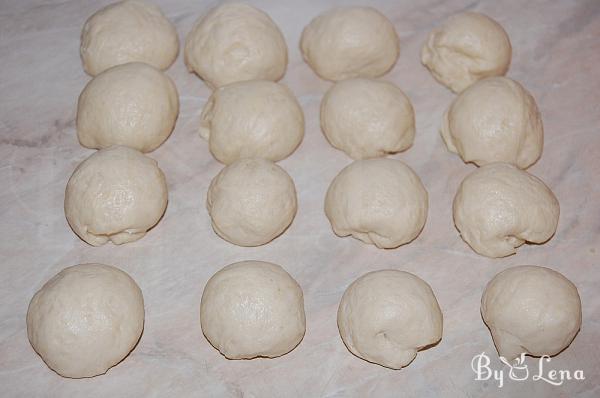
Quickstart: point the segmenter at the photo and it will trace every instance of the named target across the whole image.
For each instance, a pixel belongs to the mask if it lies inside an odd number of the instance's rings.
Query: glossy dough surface
[[[337,321],[340,334],[345,344],[354,355],[371,362],[394,369],[399,369],[411,363],[419,350],[438,342],[442,336],[443,320],[441,311],[431,287],[424,281],[411,273],[394,270],[383,270],[368,273],[354,281],[346,290],[339,305]]]
[[[144,303],[142,294],[137,284],[128,274],[114,267],[100,264],[84,264],[66,268],[52,278],[35,294],[30,303],[27,315],[27,330],[30,343],[50,368],[64,377],[77,378],[90,377],[102,374],[125,358],[137,343],[142,333],[144,322]]]
[[[581,302],[576,286],[560,273],[548,268],[536,266],[516,266],[499,273],[488,283],[481,301],[481,314],[491,333],[499,355],[511,360],[517,357],[523,352],[532,356],[555,355],[570,345],[580,328],[582,319]]]
[[[245,261],[226,266],[211,277],[206,286],[202,296],[200,312],[202,331],[211,344],[229,359],[249,359],[257,357],[277,357],[285,354],[297,347],[304,335],[306,326],[302,288],[280,265],[258,261]]]
[[[93,246],[101,246],[109,240],[116,244],[132,242],[141,238],[159,221],[166,209],[168,197],[166,180],[156,161],[131,148],[120,146],[114,146],[97,152],[86,159],[77,167],[68,182],[65,195],[65,215],[73,231],[83,240]]]

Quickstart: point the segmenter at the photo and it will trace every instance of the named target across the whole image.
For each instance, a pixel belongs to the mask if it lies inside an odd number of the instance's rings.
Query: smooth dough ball
[[[139,0],[126,0],[109,5],[93,14],[85,23],[81,36],[80,53],[84,69],[89,74],[94,76],[113,66],[133,62],[142,62],[163,70],[167,69],[176,59],[179,49],[179,40],[175,27],[163,14],[159,7]]]
[[[150,152],[159,147],[170,135],[174,127],[179,111],[178,93],[174,84],[170,78],[152,66],[142,63],[129,63],[111,68],[92,79],[86,86],[79,97],[77,113],[77,132],[79,141],[84,147],[98,149],[105,148],[115,145],[125,145],[143,152]]]
[[[92,377],[106,373],[108,369],[122,361],[136,345],[142,333],[144,322],[144,303],[142,293],[135,281],[126,273],[115,267],[101,264],[83,264],[65,268],[46,283],[32,298],[27,313],[27,329],[29,341],[34,349],[49,367],[61,376],[72,378]]]
[[[410,167],[398,160],[382,158],[376,159],[358,160],[343,169],[333,180],[327,192],[325,202],[325,212],[335,233],[339,236],[351,236],[368,244],[373,244],[380,248],[394,248],[412,241],[417,237],[425,225],[428,209],[428,194],[419,178]]]
[[[325,95],[322,101],[320,111],[321,127],[330,144],[343,151],[354,159],[358,159],[379,157],[409,149],[414,140],[415,130],[415,120],[414,111],[410,101],[400,89],[391,83],[367,78],[353,78],[336,83]]]
[[[229,164],[241,158],[258,157],[276,161],[286,158],[299,146],[304,134],[304,118],[302,109],[293,94],[287,87],[274,82],[262,80],[239,82],[224,86],[215,90],[202,111],[200,132],[201,136],[209,141],[210,150],[214,157],[222,163]]]
[[[354,77],[378,77],[389,71],[395,63],[399,55],[399,39],[393,25],[385,16],[375,9],[370,7],[338,7],[330,10],[314,18],[303,31],[300,44],[303,57],[313,70],[323,79],[336,81]]]
[[[543,145],[543,129],[541,117],[534,98],[517,82],[505,77],[494,77],[485,79],[471,86],[455,99],[445,114],[441,130],[441,134],[449,150],[460,155],[464,162],[472,162],[479,166],[493,162],[504,162],[517,165],[520,169],[525,169],[535,163],[541,156]]]
[[[538,178],[512,165],[501,163],[494,163],[482,167],[474,171],[463,180],[454,199],[453,208],[454,222],[462,237],[474,251],[484,256],[496,258],[515,254],[517,248],[526,242],[543,243],[549,240],[555,233],[559,217],[559,203],[550,189]]]
[[[131,148],[120,146],[115,146],[95,153],[82,162],[75,170],[68,182],[65,195],[65,214],[68,222],[75,233],[83,240],[92,246],[101,246],[110,240],[116,245],[135,241],[141,238],[160,220],[167,206],[167,186],[165,178],[156,161]]]
[[[280,167],[271,161],[260,158],[243,158],[224,168],[212,181],[209,187],[207,197],[207,208],[211,218],[213,228],[217,234],[227,241],[240,246],[258,246],[268,243],[283,233],[291,223],[297,211],[297,202],[295,186],[290,176]]]
[[[504,357],[509,361],[524,353],[534,356],[556,355],[569,346],[581,327],[582,318],[581,303],[578,291],[574,284],[561,274],[549,268],[536,266],[516,266],[499,273],[489,282],[482,297],[481,306],[481,313],[484,321],[490,330],[499,355]]]
[[[211,277],[204,290],[201,301],[200,314],[202,331],[210,343],[226,357],[230,359],[249,359],[257,357],[278,357],[291,351],[299,344],[305,333],[306,324],[302,288],[280,265],[258,261],[243,261],[226,266]]]
[[[512,51],[509,38],[502,26],[488,16],[474,12],[465,12],[450,17],[442,25],[431,32],[421,51],[421,61],[430,71],[436,80],[453,91],[459,93],[477,81],[486,77],[501,76],[507,72],[510,64]]]
[[[222,86],[234,82],[250,80],[266,80],[277,81],[282,78],[287,67],[287,46],[282,33],[272,19],[264,12],[244,3],[226,3],[211,10],[197,21],[191,32],[187,36],[185,44],[185,62],[189,70],[195,72],[211,88]]]
[[[338,310],[337,321],[340,334],[347,348],[355,355],[367,361],[394,369],[399,369],[410,364],[417,355],[417,351],[436,343],[441,339],[443,319],[441,311],[431,287],[424,281],[411,273],[395,270],[382,270],[368,273],[360,277],[349,286],[342,297]]]

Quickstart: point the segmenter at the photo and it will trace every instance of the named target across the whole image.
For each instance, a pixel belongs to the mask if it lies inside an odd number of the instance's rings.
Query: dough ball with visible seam
[[[252,157],[261,157],[275,162],[287,157],[298,147],[304,135],[304,117],[302,109],[290,89],[275,82],[263,80],[256,80],[233,83],[216,89],[207,102],[202,112],[200,132],[201,136],[208,140],[210,150],[214,157],[222,163],[229,164],[241,158]]]
[[[158,223],[166,209],[168,197],[166,178],[155,160],[148,157],[136,150],[122,146],[114,146],[96,152],[82,162],[73,173],[68,182],[65,194],[65,215],[70,226],[81,239],[93,246],[101,246],[110,240],[116,245],[135,241],[143,237],[147,231]]]
[[[210,343],[226,357],[230,359],[249,359],[259,357],[278,357],[291,351],[299,344],[305,334],[306,324],[302,288],[280,265],[259,261],[243,261],[226,266],[212,276],[206,285],[202,295],[200,313],[202,331]]]
[[[170,136],[179,113],[179,102],[177,90],[172,80],[159,70],[147,64],[137,62],[116,66],[105,71],[93,78],[86,86],[79,97],[76,122],[78,138],[83,147],[98,149],[105,148],[115,145],[125,145],[143,152],[150,152],[156,149]]]
[[[525,170],[540,158],[543,148],[543,125],[537,105],[531,94],[516,81],[503,77],[494,77],[479,81],[456,97],[444,115],[441,135],[448,149],[461,157],[464,162],[472,162],[479,166],[493,162],[504,162],[514,164]]]
[[[367,361],[394,369],[399,369],[411,363],[416,356],[418,351],[438,342],[442,338],[443,318],[438,302],[430,286],[420,278],[410,273],[396,270],[381,270],[368,273],[355,280],[345,291],[339,306],[337,320],[339,331],[344,343],[353,354]]]
[[[393,24],[379,11],[371,7],[355,7],[336,7],[314,18],[305,28],[302,33],[300,45],[303,57],[316,74],[327,80],[337,81],[354,77],[378,77],[388,72],[394,65],[399,55],[399,39]]]
[[[549,240],[555,233],[559,218],[559,202],[551,190],[538,178],[512,165],[504,163],[492,163],[475,170],[462,181],[453,202],[453,214],[455,224],[463,239],[477,253],[491,258],[503,257],[516,253],[516,248],[527,242],[540,244]]]
[[[477,81],[486,77],[501,76],[506,73],[510,65],[512,54],[511,44],[507,34],[500,24],[491,18],[483,14],[474,12],[463,12],[450,17],[439,27],[435,28],[429,35],[427,41],[423,46],[421,53],[421,61],[430,71],[436,80],[456,93],[459,93]]]
[[[32,298],[27,313],[27,331],[29,340],[32,346],[50,368],[63,377],[76,378],[92,377],[106,373],[108,369],[122,361],[136,345],[142,333],[144,322],[144,303],[142,293],[135,281],[125,272],[115,267],[101,264],[83,264],[65,268],[48,281]]]
[[[581,300],[576,286],[562,274],[549,268],[537,266],[517,266],[506,269],[495,276],[487,285],[481,300],[481,313],[484,321],[490,330],[499,355],[510,361],[524,353],[533,356],[554,356],[570,345],[581,327],[582,319]]]
[[[264,12],[248,4],[232,2],[220,5],[212,9],[198,20],[186,38],[184,56],[188,70],[197,74],[211,89],[235,82],[250,80],[265,80],[278,81],[283,77],[288,63],[287,47],[283,34],[271,18]]]
[[[163,70],[167,69],[176,59],[179,49],[179,40],[177,32],[173,24],[165,17],[160,8],[153,4],[138,0],[126,0],[111,4],[94,13],[85,23],[81,36],[80,53],[84,69],[89,74],[94,76],[113,66],[133,62],[142,62]]]
[[[243,158],[227,166],[212,180],[207,193],[207,208],[212,221],[213,228],[218,235],[228,241],[239,246],[258,246],[268,243],[283,233],[291,223],[297,211],[297,203],[296,190],[292,178],[278,165],[268,160],[260,158]]]
[[[425,225],[428,209],[428,194],[419,178],[412,169],[399,160],[384,158],[358,160],[346,167],[334,178],[327,192],[325,200],[325,212],[335,233],[339,236],[351,236],[368,244],[373,244],[380,248],[394,248],[412,241],[417,237]]]
[[[415,117],[412,105],[407,96],[396,86],[389,82],[367,78],[353,78],[338,82],[327,91],[321,103],[320,112],[321,127],[328,141],[335,147],[343,151],[354,159],[358,159],[379,157],[398,152],[408,149],[413,144],[415,133]]]

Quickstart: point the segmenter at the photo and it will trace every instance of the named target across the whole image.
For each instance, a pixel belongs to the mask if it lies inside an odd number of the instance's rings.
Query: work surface
[[[182,52],[168,72],[180,92],[181,110],[174,133],[164,145],[149,155],[157,160],[168,178],[169,206],[163,219],[143,240],[121,246],[90,247],[70,230],[63,213],[64,187],[77,164],[94,152],[79,146],[74,125],[77,97],[89,79],[79,62],[79,36],[84,20],[106,1],[3,1],[0,6],[0,165],[1,257],[0,300],[0,396],[150,397],[216,396],[283,397],[430,397],[531,396],[598,397],[600,390],[600,144],[600,1],[585,1],[351,1],[375,6],[392,20],[401,39],[401,57],[386,78],[400,86],[412,100],[416,113],[417,133],[413,148],[394,156],[408,163],[420,176],[430,195],[428,221],[421,235],[412,243],[393,250],[381,250],[353,239],[335,237],[323,212],[323,200],[330,181],[351,159],[328,145],[318,126],[320,97],[332,84],[319,79],[302,60],[298,46],[301,30],[312,18],[331,6],[351,3],[340,1],[250,1],[270,14],[283,31],[288,43],[290,62],[283,82],[293,90],[305,110],[306,136],[294,155],[279,163],[294,178],[299,196],[299,212],[288,231],[270,244],[255,248],[239,248],[219,238],[212,230],[204,202],[209,182],[223,166],[213,159],[198,132],[200,111],[210,92],[201,80],[184,69]],[[545,245],[525,245],[507,259],[489,259],[475,254],[461,239],[452,222],[451,204],[460,181],[475,168],[447,151],[438,132],[443,112],[455,95],[436,82],[419,60],[420,48],[430,30],[453,13],[465,10],[482,11],[499,21],[511,36],[514,57],[508,76],[520,81],[535,97],[543,116],[545,140],[542,158],[529,171],[546,181],[560,201],[561,211],[557,234]],[[25,318],[29,300],[45,281],[67,265],[97,262],[119,266],[135,279],[144,293],[146,313],[145,330],[137,347],[127,359],[103,376],[79,380],[65,379],[50,371],[27,341]],[[473,357],[484,352],[491,358],[490,369],[502,369],[489,333],[480,317],[480,298],[486,283],[498,272],[510,266],[523,264],[545,265],[560,271],[578,286],[583,305],[583,327],[570,347],[544,366],[544,373],[551,369],[583,370],[585,381],[570,380],[557,387],[541,380],[510,381],[506,366],[502,389],[495,380],[477,381],[471,367]],[[278,359],[226,360],[203,337],[199,322],[199,305],[203,287],[212,274],[228,263],[249,259],[278,262],[296,278],[304,290],[307,332],[298,348]],[[360,275],[385,267],[413,272],[433,286],[444,315],[444,335],[439,345],[419,353],[412,365],[396,372],[352,356],[339,338],[336,322],[337,306],[345,288]],[[184,0],[157,2],[176,25],[182,41],[194,22],[214,1]],[[538,359],[527,358],[530,373],[538,373]]]

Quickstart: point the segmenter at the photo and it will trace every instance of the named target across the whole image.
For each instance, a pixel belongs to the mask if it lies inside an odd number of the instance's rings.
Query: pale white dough
[[[198,20],[186,38],[184,55],[187,68],[203,79],[210,88],[214,88],[238,81],[255,80],[266,80],[277,81],[283,77],[288,63],[286,42],[279,28],[266,13],[247,4],[232,2],[223,4],[212,9]]]
[[[411,146],[414,140],[415,130],[415,119],[414,112],[411,102],[401,90],[392,83],[368,78],[351,78],[337,83],[326,93],[322,101],[320,111],[321,128],[331,145],[343,151],[354,159],[379,157],[405,150]]]
[[[550,239],[555,233],[559,217],[559,203],[552,191],[538,178],[512,165],[504,163],[494,163],[482,167],[474,171],[463,180],[454,199],[453,208],[454,222],[462,237],[477,253],[490,257],[503,257],[516,253],[516,249],[526,242],[543,243]]]
[[[141,238],[160,220],[167,206],[167,186],[165,178],[156,161],[131,148],[120,146],[114,146],[94,153],[80,164],[69,179],[66,190],[64,207],[67,220],[74,232],[83,240],[93,246],[101,246],[110,240],[116,245],[135,241]]]
[[[501,25],[486,15],[474,12],[464,12],[450,17],[439,27],[434,29],[430,34],[421,51],[421,61],[430,71],[436,80],[453,91],[459,93],[478,80],[488,77],[504,75],[508,70],[511,60],[512,49],[509,37]]]
[[[27,333],[31,345],[49,367],[61,376],[72,378],[92,377],[106,373],[108,369],[122,361],[135,346],[141,336],[144,324],[144,303],[141,290],[132,278],[126,273],[115,267],[101,264],[83,264],[66,268],[49,280],[32,298],[27,313]]]
[[[230,359],[249,359],[257,357],[278,357],[291,351],[299,344],[305,333],[306,324],[302,288],[280,265],[258,261],[243,261],[226,266],[212,276],[206,285],[201,299],[200,314],[202,331],[210,343],[226,357]]]
[[[93,78],[86,86],[79,97],[77,113],[77,132],[80,143],[85,147],[99,149],[117,145],[125,145],[143,152],[150,152],[159,147],[170,136],[179,112],[179,103],[177,90],[171,79],[159,70],[147,64],[135,62],[112,67]]]
[[[304,118],[302,109],[291,91],[285,86],[271,81],[259,80],[233,83],[216,89],[211,96],[202,111],[200,131],[201,136],[209,141],[209,148],[214,157],[222,163],[229,164],[241,158],[252,157],[259,157],[277,161],[287,157],[299,146],[304,134]]]
[[[568,347],[580,329],[582,320],[581,301],[576,286],[560,273],[549,268],[536,266],[516,266],[499,273],[487,285],[481,301],[481,313],[484,321],[490,330],[499,355],[504,357],[509,361],[524,353],[534,356],[555,355]]]
[[[325,12],[312,20],[305,28],[302,34],[300,45],[303,57],[313,70],[323,79],[336,81],[354,77],[378,77],[389,71],[395,63],[399,55],[399,38],[392,23],[381,13],[372,7],[338,7]]]
[[[419,178],[410,167],[399,160],[379,158],[377,159],[357,160],[342,170],[333,180],[327,192],[325,202],[325,212],[335,233],[340,236],[350,235],[366,243],[375,245],[380,248],[394,248],[414,240],[424,227],[428,210],[428,194]]]
[[[136,0],[127,0],[111,4],[94,13],[85,23],[81,36],[80,53],[84,68],[87,73],[94,76],[113,66],[133,62],[142,62],[163,70],[167,69],[176,59],[179,49],[179,42],[178,35],[174,26],[163,14],[158,6],[142,1]]]
[[[291,223],[297,211],[297,202],[295,186],[290,176],[280,167],[271,161],[260,158],[243,158],[226,167],[212,180],[207,193],[207,207],[215,232],[224,239],[239,246],[257,246],[265,244],[282,234]]]
[[[424,281],[411,273],[395,270],[382,270],[368,273],[360,277],[347,288],[341,300],[338,311],[337,321],[340,334],[347,348],[355,355],[370,362],[394,369],[399,369],[411,363],[416,356],[418,351],[438,342],[442,338],[443,320],[442,313],[431,287]]]
[[[479,166],[493,162],[505,162],[517,165],[520,169],[526,169],[540,158],[543,147],[543,127],[540,113],[534,99],[529,92],[516,81],[503,77],[494,77],[479,81],[460,94],[452,103],[444,115],[441,134],[449,150],[460,155],[464,162],[472,162]]]

